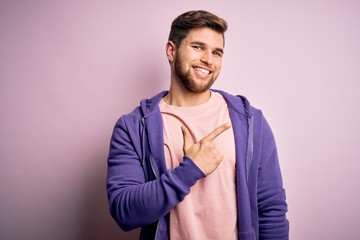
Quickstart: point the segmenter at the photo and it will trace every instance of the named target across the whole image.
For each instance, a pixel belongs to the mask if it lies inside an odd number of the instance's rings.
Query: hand
[[[184,142],[183,149],[184,155],[192,159],[195,163],[203,172],[206,176],[212,173],[218,166],[223,159],[223,155],[219,153],[212,141],[223,132],[231,127],[231,123],[226,123],[213,130],[210,134],[206,136],[197,143],[193,144],[193,140],[191,135],[188,129],[184,126],[182,126],[182,130]]]

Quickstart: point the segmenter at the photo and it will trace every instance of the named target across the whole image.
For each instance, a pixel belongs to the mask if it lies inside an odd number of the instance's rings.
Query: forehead
[[[199,28],[197,29],[193,29],[189,31],[187,37],[183,39],[182,43],[187,44],[194,42],[199,42],[203,43],[209,47],[214,48],[223,48],[224,44],[224,40],[222,34],[212,29],[208,28]]]

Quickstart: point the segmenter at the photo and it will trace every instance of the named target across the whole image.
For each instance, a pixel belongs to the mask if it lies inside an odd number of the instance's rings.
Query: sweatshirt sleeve
[[[198,179],[205,177],[203,173],[190,158],[184,157],[183,162],[176,168],[168,171],[160,176],[155,180],[147,182],[145,180],[144,170],[138,153],[140,142],[139,140],[141,136],[134,134],[130,134],[126,124],[124,118],[120,118],[114,128],[111,140],[108,161],[107,190],[110,211],[112,216],[121,228],[126,231],[151,224],[157,221],[166,214],[181,201],[190,191],[190,187],[195,184]]]
[[[258,181],[258,199],[259,221],[259,239],[269,239],[284,240],[289,238],[289,223],[286,218],[287,206],[286,200],[278,158],[277,150],[275,140],[272,132],[268,123],[264,117],[263,122],[263,131],[261,147],[261,151]]]

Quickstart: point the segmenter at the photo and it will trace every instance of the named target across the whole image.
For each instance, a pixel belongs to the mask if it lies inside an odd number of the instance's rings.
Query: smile
[[[209,70],[198,67],[195,67],[194,70],[202,76],[207,76],[212,72],[210,71]]]

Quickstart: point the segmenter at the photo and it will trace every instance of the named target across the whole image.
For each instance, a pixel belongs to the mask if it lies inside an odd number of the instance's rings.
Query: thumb
[[[185,156],[187,151],[191,146],[192,144],[192,138],[190,133],[187,127],[183,126],[181,126],[181,128],[183,136],[183,151]]]

